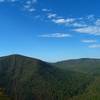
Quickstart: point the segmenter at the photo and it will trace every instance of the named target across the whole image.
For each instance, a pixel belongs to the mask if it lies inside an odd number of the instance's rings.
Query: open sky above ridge
[[[17,53],[18,54],[23,54],[29,56],[35,57],[48,61],[55,61],[67,59],[82,58],[100,58],[100,9],[100,0],[0,0],[0,56]]]

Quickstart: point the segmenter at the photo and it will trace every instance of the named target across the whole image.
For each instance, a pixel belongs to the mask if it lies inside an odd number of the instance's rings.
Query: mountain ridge
[[[0,88],[4,88],[5,90],[5,94],[13,100],[69,100],[75,96],[79,97],[81,95],[84,93],[90,84],[91,83],[96,79],[89,74],[81,71],[78,71],[66,69],[66,70],[57,65],[57,63],[54,63],[54,64],[43,61],[39,59],[34,58],[21,55],[17,54],[13,54],[15,55],[3,56],[5,57],[0,57]],[[86,60],[86,61],[88,60],[84,59],[81,61]],[[81,65],[80,67],[82,67]]]
[[[36,57],[31,56],[27,56],[23,54],[8,54],[10,55],[6,55],[0,56],[0,58],[4,57],[8,57],[12,56],[19,57],[17,56],[22,57],[26,57],[32,59],[40,60],[45,62],[52,63],[52,62],[46,61],[42,59],[40,59]],[[69,59],[65,60],[67,59],[63,60],[61,60],[53,62],[53,63],[63,62],[68,61],[83,60],[100,60],[100,58],[90,58],[86,57],[88,58],[82,57],[84,58],[79,58]]]

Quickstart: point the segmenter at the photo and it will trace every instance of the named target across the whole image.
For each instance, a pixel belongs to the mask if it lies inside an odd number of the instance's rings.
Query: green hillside
[[[89,85],[84,93],[80,95],[72,97],[70,100],[100,100],[100,77],[97,77],[94,82],[93,82]]]
[[[72,97],[70,100],[100,100],[100,59],[91,59],[83,58],[85,59],[81,59],[71,60],[58,62],[54,64],[57,68],[63,69],[69,71],[67,70],[78,72],[85,73],[92,76],[94,79],[94,81],[91,81],[86,90],[80,95]]]
[[[73,71],[71,70],[78,72],[86,73],[96,75],[100,75],[100,59],[94,59],[84,58],[80,58],[82,59],[69,60],[58,62],[53,64],[56,66],[60,68],[65,70],[65,69],[69,70]]]
[[[83,73],[71,71],[61,69],[49,64],[49,63],[36,59],[19,55],[10,55],[12,56],[8,56],[2,57],[0,59],[0,87],[5,89],[5,94],[11,98],[11,100],[68,100],[73,97],[75,96],[79,96],[85,92],[90,84],[94,79],[90,75]]]

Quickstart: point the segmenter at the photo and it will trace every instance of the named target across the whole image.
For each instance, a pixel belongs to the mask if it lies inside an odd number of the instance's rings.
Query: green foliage
[[[10,100],[10,99],[5,93],[4,89],[2,88],[0,88],[0,100]]]
[[[85,59],[70,60],[66,61],[58,62],[54,64],[56,67],[61,69],[74,71],[77,72],[85,73],[89,75],[91,75],[92,78],[93,76],[93,78],[90,83],[90,85],[89,83],[86,89],[82,94],[74,96],[70,99],[68,100],[100,100],[100,60],[98,59],[89,59],[85,58]]]
[[[78,72],[91,74],[96,76],[99,75],[100,77],[100,59],[94,59],[82,58],[80,59],[70,60],[58,62],[53,64],[54,65],[57,67],[66,70],[64,69],[69,70],[70,70],[73,71],[71,70]]]
[[[10,55],[12,56],[1,57],[0,60],[0,87],[4,88],[5,90],[5,94],[11,98],[11,100],[82,100],[78,98],[83,98],[83,96],[88,95],[89,91],[94,91],[92,88],[96,82],[96,75],[98,76],[100,75],[95,73],[97,73],[97,69],[99,69],[99,61],[98,63],[93,60],[92,63],[93,66],[97,66],[96,68],[92,67],[91,66],[92,69],[90,70],[91,61],[88,59],[82,59],[78,61],[78,60],[74,62],[75,61],[63,62],[57,63],[52,65],[46,62],[44,62],[40,60],[27,57],[18,55]],[[89,74],[87,73],[91,71],[93,70],[93,73]],[[69,67],[66,68],[66,63]],[[91,99],[83,99],[86,100],[93,100]],[[97,93],[99,93],[100,92],[98,89]],[[95,74],[95,78],[94,76],[91,76]],[[4,100],[8,100],[10,99],[6,99]],[[60,67],[64,66],[63,67],[63,68]],[[97,82],[99,80],[98,78]],[[72,70],[70,69],[73,68]],[[55,66],[56,64],[56,68]],[[83,67],[84,65],[84,69]],[[91,84],[92,82],[92,86]]]
[[[69,100],[100,100],[100,77],[96,77],[94,82],[93,82],[89,85],[84,93],[78,96],[75,96],[71,99]]]

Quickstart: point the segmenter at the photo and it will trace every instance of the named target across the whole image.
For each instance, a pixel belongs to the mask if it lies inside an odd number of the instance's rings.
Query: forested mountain
[[[100,100],[100,59],[94,59],[84,58],[80,58],[82,59],[77,59],[71,60],[61,61],[53,64],[56,66],[56,67],[61,69],[65,70],[69,71],[67,70],[78,72],[85,73],[92,76],[94,79],[94,81],[91,81],[86,90],[80,95],[72,97],[70,100]]]
[[[71,70],[78,72],[87,73],[96,75],[95,74],[97,75],[98,73],[100,76],[100,59],[95,59],[89,58],[91,59],[87,58],[83,58],[79,59],[75,59],[71,60],[61,61],[53,64],[56,66],[60,68],[65,70],[65,69],[69,70],[73,71]]]
[[[90,98],[94,97],[94,90],[95,92],[96,99],[92,99],[95,100],[100,100],[98,93],[99,94],[100,94],[99,87],[100,78],[99,77],[99,63],[100,61],[96,59],[81,59],[68,61],[60,62],[53,64],[42,61],[41,60],[28,57],[20,55],[12,55],[8,56],[2,57],[0,59],[0,100],[93,100],[88,98]],[[87,95],[87,99],[86,97]]]

